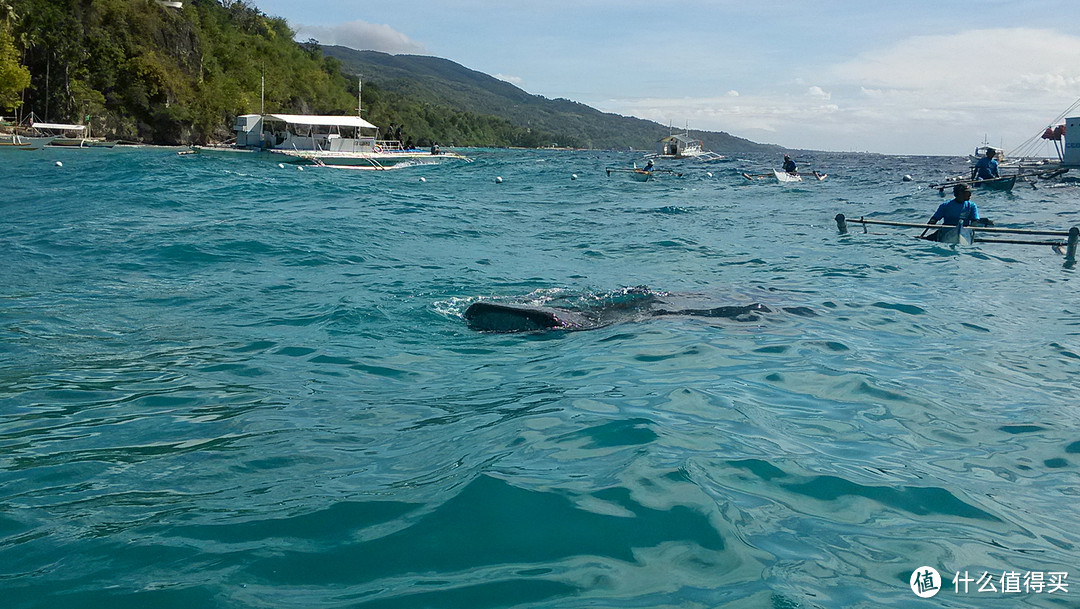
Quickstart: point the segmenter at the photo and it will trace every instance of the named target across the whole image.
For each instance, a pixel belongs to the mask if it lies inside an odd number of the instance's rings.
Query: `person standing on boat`
[[[796,164],[788,155],[784,155],[784,160],[783,169],[786,173],[794,175],[798,175],[797,166]]]
[[[972,178],[980,180],[1000,178],[999,171],[999,162],[995,159],[996,151],[994,148],[987,148],[984,156],[978,160],[972,170]]]
[[[989,221],[981,221],[977,205],[970,201],[972,194],[971,188],[966,184],[958,184],[953,187],[954,198],[940,205],[928,222],[931,226],[942,220],[944,226],[968,226],[972,224],[980,224],[987,225]],[[929,228],[925,228],[920,237],[925,236]],[[934,240],[939,229],[930,239]]]
[[[652,171],[654,168],[654,163],[652,159],[649,159],[647,163],[644,168],[644,171]]]

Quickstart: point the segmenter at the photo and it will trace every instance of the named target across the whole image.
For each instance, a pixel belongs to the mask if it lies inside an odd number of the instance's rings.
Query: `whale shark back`
[[[770,313],[770,308],[758,303],[741,306],[724,306],[706,309],[678,309],[674,310],[649,308],[656,301],[650,300],[644,303],[618,304],[588,311],[572,311],[567,309],[487,302],[476,302],[469,306],[463,315],[469,328],[483,332],[503,333],[530,332],[544,330],[591,330],[623,321],[639,321],[649,317],[662,316],[676,316],[723,318],[739,321],[757,321],[761,313]]]
[[[511,305],[488,302],[476,302],[469,306],[464,313],[464,318],[471,329],[484,332],[497,332],[502,333],[562,329],[581,329],[580,320],[576,320],[571,312],[546,308],[520,305]]]

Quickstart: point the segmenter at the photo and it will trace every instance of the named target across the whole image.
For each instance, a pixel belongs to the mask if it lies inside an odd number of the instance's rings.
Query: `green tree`
[[[0,109],[17,109],[21,104],[21,94],[30,84],[30,71],[19,62],[19,54],[6,24],[0,24]]]

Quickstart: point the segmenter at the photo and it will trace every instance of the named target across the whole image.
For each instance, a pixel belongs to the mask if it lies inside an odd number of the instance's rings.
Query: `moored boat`
[[[103,138],[86,138],[83,143],[82,147],[97,148],[114,148],[119,142],[115,140],[106,140]]]
[[[471,162],[469,158],[456,153],[443,151],[438,144],[432,144],[427,151],[403,145],[400,126],[395,133],[388,129],[386,139],[378,139],[378,127],[362,118],[361,84],[358,80],[357,115],[352,116],[264,113],[238,116],[234,125],[235,143],[229,146],[194,146],[190,151],[221,151],[259,153],[290,163],[354,169],[383,170],[422,164],[430,164],[446,160],[460,160]]]
[[[15,148],[29,150],[39,149],[47,145],[55,139],[55,136],[27,136],[19,134],[0,134],[0,148]]]
[[[358,116],[301,115],[287,114],[254,114],[238,116],[234,126],[237,136],[235,145],[226,149],[266,153],[285,162],[332,167],[347,167],[357,169],[387,169],[400,166],[431,163],[446,160],[468,160],[465,156],[441,150],[437,144],[428,149],[405,148],[399,140],[377,138],[378,127]],[[198,150],[221,150],[222,148],[202,147]]]
[[[82,125],[44,122],[38,122],[31,120],[30,125],[32,132],[39,136],[51,136],[52,140],[48,144],[49,146],[78,147],[84,146],[86,139],[86,126]]]

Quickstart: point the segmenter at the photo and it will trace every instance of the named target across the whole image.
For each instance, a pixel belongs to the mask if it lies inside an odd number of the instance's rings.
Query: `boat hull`
[[[315,152],[276,150],[268,150],[272,156],[286,162],[297,164],[307,164],[338,167],[384,169],[400,166],[438,163],[449,160],[467,160],[466,157],[453,153],[432,154],[424,152],[394,152],[372,153],[328,152]]]
[[[932,241],[949,244],[972,245],[975,241],[972,229],[967,227],[949,226],[940,228],[923,238]]]
[[[930,186],[941,192],[961,184],[965,184],[973,188],[977,188],[989,190],[1010,191],[1012,190],[1017,180],[1017,175],[1003,177],[979,180],[955,180],[945,183]]]
[[[1014,176],[978,181],[971,184],[976,187],[992,190],[1011,191],[1015,184],[1017,177]]]
[[[36,150],[48,145],[56,138],[52,136],[38,137],[31,137],[15,134],[4,134],[0,136],[0,148],[15,148],[29,150]]]
[[[607,168],[606,172],[609,177],[613,173],[621,173],[625,174],[634,181],[643,182],[649,181],[653,176],[653,172],[648,170],[636,168]]]
[[[77,138],[57,137],[47,145],[55,147],[84,147],[87,141],[83,138]]]
[[[282,150],[234,147],[226,146],[196,146],[181,152],[186,154],[191,152],[228,155],[248,155],[252,157],[282,163],[302,165],[376,170],[407,167],[424,164],[440,163],[446,161],[471,161],[467,157],[451,152],[445,152],[435,155],[423,152],[397,152],[364,154],[360,153],[291,151]]]

